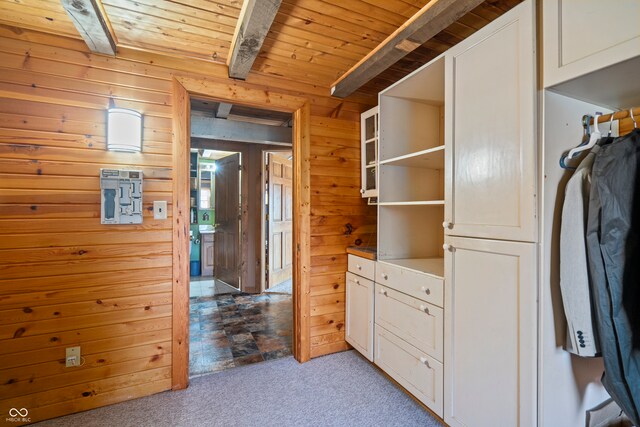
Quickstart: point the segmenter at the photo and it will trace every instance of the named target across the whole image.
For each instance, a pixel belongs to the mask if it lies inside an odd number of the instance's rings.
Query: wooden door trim
[[[189,181],[188,158],[190,142],[190,95],[200,96],[237,104],[293,113],[293,152],[294,204],[293,245],[295,249],[295,260],[293,268],[293,355],[300,363],[310,360],[310,144],[310,104],[308,99],[256,88],[242,82],[228,81],[218,81],[180,76],[175,76],[172,81],[173,91],[173,147],[172,151],[173,183],[173,237],[172,378],[172,390],[187,388],[189,381],[189,227]]]

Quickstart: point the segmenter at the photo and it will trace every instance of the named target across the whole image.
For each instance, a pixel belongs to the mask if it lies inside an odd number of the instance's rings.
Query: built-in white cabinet
[[[537,237],[536,198],[536,67],[533,0],[521,4],[448,51],[446,55],[447,75],[445,110],[446,171],[445,186],[445,218],[443,224],[446,233],[452,235],[522,241],[535,241]]]
[[[442,416],[443,400],[442,386],[443,378],[443,365],[424,351],[408,343],[383,327],[375,325],[375,363],[401,385],[438,415]]]
[[[640,0],[617,0],[613,1],[591,0],[544,0],[542,4],[543,18],[544,86],[549,87],[635,57],[640,56]]]
[[[369,110],[361,114],[361,191],[362,197],[369,198],[378,196],[378,190],[377,186],[378,176],[378,159],[379,119],[379,111],[378,107],[374,107]]]
[[[446,273],[445,306],[448,314],[445,318],[444,399],[445,403],[444,420],[451,427],[486,426],[536,426],[537,360],[537,315],[536,244],[530,243],[451,237],[447,237],[448,249],[445,254]]]
[[[214,270],[214,233],[201,233],[201,276],[213,276]]]
[[[443,265],[442,247],[444,236],[442,225],[444,217],[445,191],[445,57],[440,56],[380,94],[380,119],[378,225],[378,259],[390,265],[395,265],[400,268],[442,277]]]
[[[345,340],[372,362],[374,349],[373,344],[374,304],[374,277],[375,261],[370,260],[349,254],[348,258],[349,270],[346,274],[346,305]]]

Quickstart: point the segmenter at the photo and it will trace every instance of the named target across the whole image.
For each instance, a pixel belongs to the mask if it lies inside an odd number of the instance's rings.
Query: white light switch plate
[[[167,219],[167,202],[165,201],[155,201],[153,202],[154,212],[154,219]]]

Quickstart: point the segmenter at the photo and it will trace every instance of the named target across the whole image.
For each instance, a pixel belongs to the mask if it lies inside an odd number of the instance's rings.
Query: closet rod
[[[613,120],[620,120],[631,117],[629,113],[629,109],[625,110],[621,110],[610,114],[602,115],[598,117],[598,124],[602,124],[611,119],[613,113]],[[640,107],[632,108],[634,117],[635,117],[636,121],[640,122]],[[591,119],[590,124],[594,123],[593,119]]]

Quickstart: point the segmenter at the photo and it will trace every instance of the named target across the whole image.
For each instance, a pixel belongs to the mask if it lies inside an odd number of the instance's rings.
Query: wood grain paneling
[[[322,96],[328,95],[330,84],[376,47],[429,1],[427,0],[283,0],[250,72],[249,81],[258,76],[271,78],[282,77],[316,86]],[[189,58],[212,64],[224,64],[230,54],[231,42],[241,9],[242,1],[236,0],[100,0],[117,41],[118,56],[126,55],[127,50],[136,49],[142,56],[147,52],[161,52],[177,58]],[[520,2],[522,0],[487,0],[439,33],[405,58],[397,62],[360,90],[362,94],[374,95],[382,89],[393,83],[468,36]],[[0,23],[69,37],[81,41],[78,33],[59,0],[0,0]],[[343,118],[344,111],[338,110],[339,117]],[[330,109],[322,114],[330,116]]]
[[[178,111],[173,104],[173,76],[178,76],[204,88],[228,83],[225,66],[119,48],[119,58],[89,54],[82,41],[0,25],[0,345],[0,407],[27,407],[33,422],[170,389],[175,362],[174,341],[188,344],[188,334],[177,336],[173,315],[176,300],[173,268],[187,268],[175,262],[175,234],[186,217],[175,204],[182,184],[173,181],[175,159],[173,133],[182,131],[172,123]],[[313,136],[302,152],[311,168],[310,197],[304,208],[315,212],[310,220],[318,234],[304,236],[317,252],[301,274],[311,274],[311,289],[297,302],[315,315],[303,322],[312,337],[300,343],[307,358],[346,348],[342,331],[344,320],[344,281],[338,276],[346,270],[345,246],[364,234],[372,216],[358,202],[358,175],[349,171],[358,163],[358,113],[370,106],[368,97],[339,102],[328,97],[316,86],[277,77],[251,76],[248,82],[231,84],[239,100],[250,90],[261,94],[264,104],[302,97],[309,100],[304,114],[314,116]],[[99,224],[99,169],[104,168],[142,168],[144,175],[144,224],[112,226]],[[143,152],[137,154],[108,152],[105,148],[105,110],[112,98],[117,106],[136,108],[144,114]],[[65,347],[81,345],[85,365],[75,368],[64,368]],[[165,199],[170,207],[167,220],[153,220],[152,201]],[[354,225],[353,239],[343,238],[344,220]],[[21,2],[34,11],[54,2]],[[340,106],[342,120],[326,119]],[[344,208],[331,206],[344,196]],[[17,15],[13,6],[3,3],[5,9]]]
[[[311,123],[311,285],[310,297],[311,317],[311,356],[316,357],[344,350],[349,347],[344,340],[345,300],[345,273],[347,269],[346,247],[358,244],[375,244],[375,207],[367,205],[366,200],[360,197],[360,175],[359,171],[360,153],[360,143],[359,122],[347,121],[328,118],[314,117]]]

